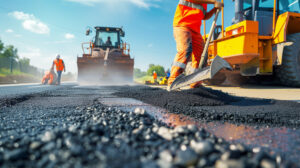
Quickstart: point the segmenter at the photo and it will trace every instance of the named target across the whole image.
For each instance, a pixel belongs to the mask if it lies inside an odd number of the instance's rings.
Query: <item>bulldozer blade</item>
[[[229,63],[222,58],[218,56],[216,56],[209,67],[201,68],[203,69],[198,69],[193,73],[189,75],[186,76],[182,75],[175,79],[171,86],[170,85],[170,90],[178,89],[189,85],[200,81],[211,79],[221,70],[223,69],[232,70],[232,68]]]

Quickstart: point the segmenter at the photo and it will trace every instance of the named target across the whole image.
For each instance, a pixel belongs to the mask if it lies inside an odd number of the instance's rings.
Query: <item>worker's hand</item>
[[[65,68],[64,71],[65,72],[66,72]]]
[[[224,3],[217,1],[216,1],[214,5],[215,8],[218,9],[222,9],[220,8],[224,7]]]

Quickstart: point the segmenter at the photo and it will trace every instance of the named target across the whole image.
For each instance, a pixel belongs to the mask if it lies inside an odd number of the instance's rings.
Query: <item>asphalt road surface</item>
[[[246,99],[203,88],[199,90],[168,93],[163,89],[140,86],[79,86],[71,83],[60,86],[42,86],[34,84],[26,85],[0,86],[0,167],[189,167],[272,167],[281,165],[283,167],[298,167],[300,145],[299,116],[297,112],[300,108],[299,103],[267,100]],[[286,110],[285,115],[280,116],[280,110]],[[246,120],[242,118],[249,118],[254,120]],[[277,119],[283,117],[283,122]],[[242,109],[246,113],[239,113]]]
[[[64,84],[61,86],[55,86],[36,84],[22,84],[4,85],[0,85],[0,98],[17,96],[20,95],[32,94],[46,91],[51,90],[55,90],[62,87],[69,86],[73,86],[77,84],[75,83],[66,83],[68,84]]]
[[[251,84],[253,85],[246,85],[239,87],[232,86],[228,85],[216,86],[204,86],[206,87],[221,91],[225,93],[227,93],[234,96],[246,97],[250,98],[271,99],[278,100],[295,101],[300,103],[300,88],[294,88],[282,86],[262,85],[257,85]],[[157,86],[153,85],[155,86],[150,86],[152,87],[164,89],[168,88],[165,86]],[[189,87],[184,87],[186,88],[181,88],[184,90],[189,89]]]
[[[232,95],[239,96],[254,98],[273,99],[280,100],[284,100],[295,101],[300,103],[300,88],[295,88],[280,86],[272,86],[252,85],[248,85],[240,87],[224,86],[209,86],[213,89],[222,91],[228,93]]]

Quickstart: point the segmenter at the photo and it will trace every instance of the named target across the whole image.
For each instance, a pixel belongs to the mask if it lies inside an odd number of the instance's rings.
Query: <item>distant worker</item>
[[[60,56],[61,55],[57,54],[56,58],[53,62],[52,68],[54,68],[54,66],[56,66],[57,76],[57,80],[56,84],[59,85],[60,85],[61,81],[61,79],[62,71],[66,72],[66,70],[64,62],[61,58],[60,60]]]
[[[166,78],[169,79],[170,75],[170,70],[167,70],[166,73]]]
[[[112,46],[111,37],[109,35],[105,44],[107,46]]]
[[[201,23],[202,25],[202,20],[207,20],[212,17],[215,12],[223,6],[223,3],[219,2],[215,0],[179,0],[179,4],[178,4],[174,18],[173,26],[174,36],[175,40],[177,44],[177,54],[173,62],[170,76],[168,80],[168,90],[173,82],[179,75],[183,73],[186,67],[187,63],[191,58],[192,61],[192,67],[194,72],[198,68],[203,50],[204,46],[203,43],[203,39],[200,33]],[[207,4],[214,4],[214,8],[207,13]],[[197,87],[202,84],[200,83],[195,83],[190,85],[191,89]]]
[[[154,82],[157,82],[157,74],[155,70],[153,73],[153,78]]]
[[[57,78],[53,68],[51,68],[50,71],[46,71],[44,76],[42,80],[42,84],[45,85],[47,84],[52,85],[56,84],[56,78]]]

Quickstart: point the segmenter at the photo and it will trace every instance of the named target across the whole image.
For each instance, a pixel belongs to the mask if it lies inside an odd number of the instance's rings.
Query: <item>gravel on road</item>
[[[271,154],[260,148],[250,148],[240,144],[232,144],[209,133],[205,130],[192,125],[173,127],[167,125],[149,115],[144,109],[138,108],[129,113],[113,107],[109,107],[97,102],[109,88],[98,87],[92,88],[74,87],[72,88],[62,88],[58,90],[45,92],[40,94],[32,95],[27,99],[19,101],[0,109],[0,167],[123,167],[143,167],[147,168],[164,167],[215,167],[219,168],[228,167],[298,167],[276,154]],[[210,105],[223,105],[228,103],[220,100],[216,103]]]

